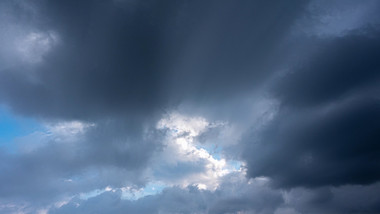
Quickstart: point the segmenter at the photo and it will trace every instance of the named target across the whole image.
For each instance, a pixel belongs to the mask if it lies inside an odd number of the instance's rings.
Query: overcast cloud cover
[[[29,214],[105,213],[160,214],[307,214],[380,213],[380,0],[297,0],[283,1],[235,0],[172,0],[110,0],[52,1],[3,0],[0,6],[0,213]]]

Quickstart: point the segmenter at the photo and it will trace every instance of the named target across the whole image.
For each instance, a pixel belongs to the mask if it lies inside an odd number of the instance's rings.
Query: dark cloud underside
[[[380,3],[375,0],[336,0],[328,1],[294,0],[289,1],[229,0],[171,0],[47,1],[4,0],[0,2],[0,105],[10,109],[13,115],[37,119],[46,129],[13,139],[10,148],[0,147],[0,213],[36,213],[45,209],[50,213],[261,213],[379,213],[380,146]],[[151,183],[162,185],[163,191],[134,200],[124,198],[127,191],[143,191]],[[194,179],[212,180],[216,189],[202,189],[206,184],[193,182]]]
[[[276,185],[289,187],[296,186],[310,186],[356,184],[367,184],[377,181],[380,177],[379,168],[380,116],[379,82],[380,64],[378,60],[380,56],[378,33],[373,31],[364,31],[363,35],[351,35],[327,41],[316,55],[308,62],[278,80],[273,91],[282,101],[281,107],[275,119],[258,135],[248,135],[244,141],[247,149],[243,156],[249,161],[248,168],[251,176],[267,176],[274,177]]]

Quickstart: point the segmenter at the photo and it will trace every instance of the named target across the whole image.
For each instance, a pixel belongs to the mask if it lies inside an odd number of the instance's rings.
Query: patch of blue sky
[[[167,186],[161,183],[155,182],[153,182],[148,184],[143,188],[137,190],[135,189],[130,189],[124,188],[126,189],[122,191],[122,199],[127,200],[137,200],[146,196],[160,194]],[[83,200],[87,200],[90,198],[96,197],[97,196],[108,191],[115,191],[118,189],[113,189],[109,187],[107,187],[103,189],[96,189],[92,191],[84,193],[79,193],[79,198]]]
[[[204,144],[200,145],[196,145],[196,148],[199,149],[203,149],[207,151],[214,159],[221,160],[222,158],[222,153],[223,147],[215,144]]]
[[[161,193],[164,188],[166,188],[166,185],[159,183],[150,183],[143,189],[144,195],[153,195]]]
[[[38,120],[31,118],[24,117],[13,114],[9,109],[4,106],[0,106],[0,147],[10,149],[12,149],[13,145],[13,141],[15,138],[25,136],[32,133],[41,130],[45,130],[42,124],[38,122]]]
[[[230,166],[235,170],[240,170],[242,166],[242,162],[240,161],[234,160],[230,160],[229,162],[228,160],[228,165]]]
[[[168,186],[159,182],[153,182],[148,184],[145,187],[139,190],[129,190],[123,191],[122,198],[126,200],[137,200],[146,196],[159,194]]]

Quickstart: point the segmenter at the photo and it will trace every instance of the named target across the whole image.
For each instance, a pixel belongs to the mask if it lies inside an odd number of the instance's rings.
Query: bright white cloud
[[[220,122],[216,123],[209,123],[205,118],[185,116],[176,112],[168,115],[158,122],[157,129],[168,129],[168,133],[164,149],[159,157],[159,165],[154,165],[159,168],[168,168],[173,169],[174,173],[178,173],[178,176],[170,176],[170,185],[179,185],[183,187],[190,185],[195,185],[200,189],[204,189],[213,190],[217,188],[220,182],[220,178],[229,173],[241,169],[236,169],[236,166],[242,165],[235,162],[231,164],[224,158],[216,158],[205,149],[204,145],[197,143],[195,138],[212,127],[224,125],[225,123]],[[165,180],[164,176],[159,176],[159,179]],[[192,166],[187,169],[183,166]],[[153,174],[156,169],[153,168]],[[182,175],[186,173],[186,177]],[[163,169],[158,169],[159,171]]]

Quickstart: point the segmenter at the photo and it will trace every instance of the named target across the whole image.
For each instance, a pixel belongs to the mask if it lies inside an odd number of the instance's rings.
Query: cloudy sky
[[[283,1],[235,0],[83,0],[79,1],[21,0],[2,0],[0,4],[0,214],[120,214],[315,214],[380,213],[380,0],[296,0]]]

